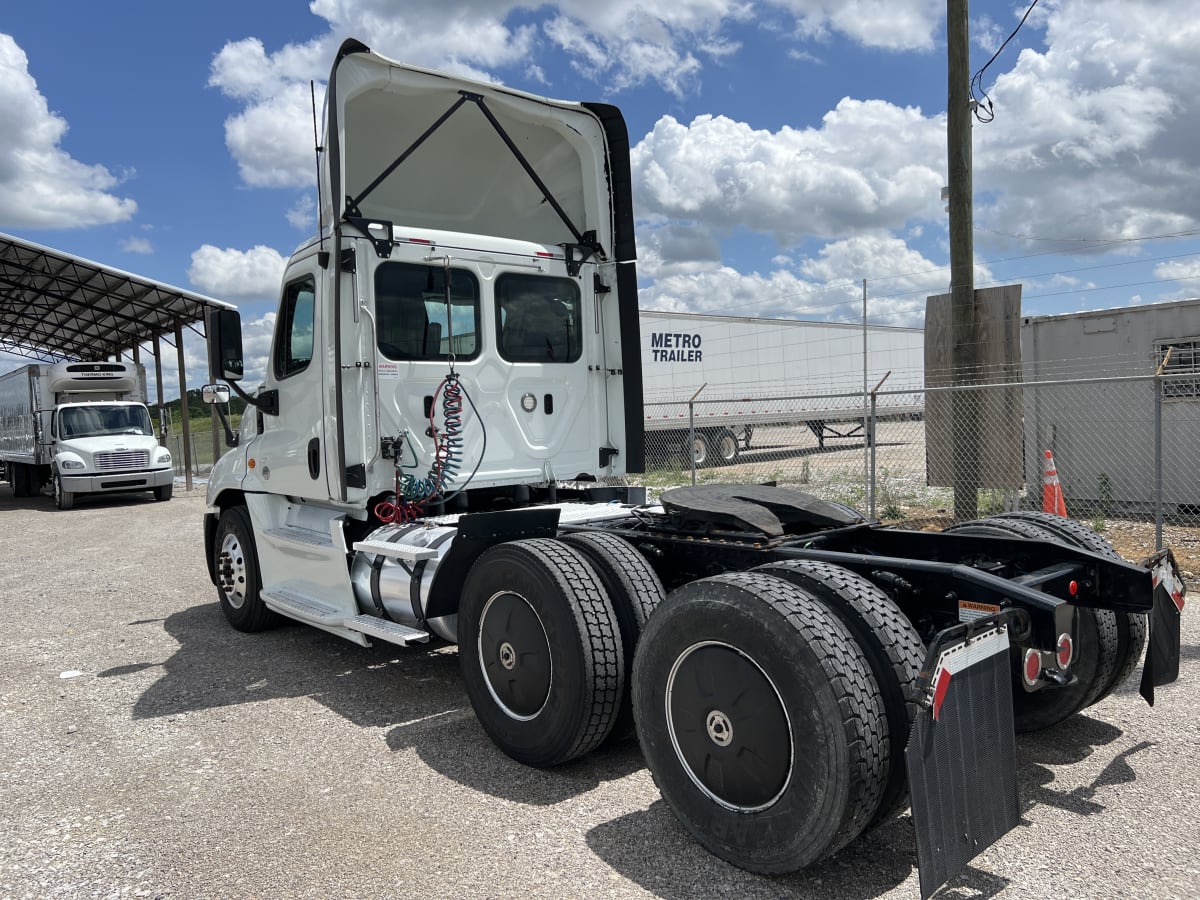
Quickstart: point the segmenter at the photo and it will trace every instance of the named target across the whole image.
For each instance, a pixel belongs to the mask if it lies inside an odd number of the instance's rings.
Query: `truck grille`
[[[149,467],[149,450],[130,450],[98,453],[95,457],[96,465],[99,470],[108,471]]]

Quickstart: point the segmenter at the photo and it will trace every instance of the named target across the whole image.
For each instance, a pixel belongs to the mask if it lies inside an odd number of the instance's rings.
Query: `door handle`
[[[315,480],[320,476],[320,443],[319,438],[314,437],[309,442],[307,446],[307,460],[310,477]]]

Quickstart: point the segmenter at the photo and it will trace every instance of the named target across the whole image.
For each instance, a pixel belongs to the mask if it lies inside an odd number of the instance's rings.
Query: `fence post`
[[[694,426],[694,403],[696,399],[705,388],[706,382],[692,395],[688,402],[689,418],[689,433],[687,445],[687,452],[690,464],[691,474],[691,483],[694,487],[696,483],[695,431]]]
[[[1154,380],[1155,394],[1154,420],[1155,424],[1155,528],[1156,550],[1161,550],[1163,546],[1163,473],[1162,420],[1162,367],[1160,366]]]
[[[876,521],[876,499],[877,495],[876,476],[876,444],[875,435],[877,408],[877,393],[871,392],[870,397],[869,427],[867,434],[867,441],[869,445],[869,517],[871,521]]]

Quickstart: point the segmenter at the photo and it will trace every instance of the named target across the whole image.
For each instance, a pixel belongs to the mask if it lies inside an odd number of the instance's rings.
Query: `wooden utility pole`
[[[968,16],[968,0],[947,0],[948,87],[947,128],[952,327],[954,382],[963,387],[978,380],[973,263],[972,109],[970,103],[970,62]],[[953,394],[954,513],[957,520],[974,519],[978,513],[980,397],[977,392],[960,386]]]

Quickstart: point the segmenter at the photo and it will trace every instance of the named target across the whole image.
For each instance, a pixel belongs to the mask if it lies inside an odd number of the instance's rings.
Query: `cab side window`
[[[311,276],[306,276],[285,286],[276,327],[274,363],[274,373],[278,379],[284,379],[305,370],[311,361],[313,352],[315,282]]]

